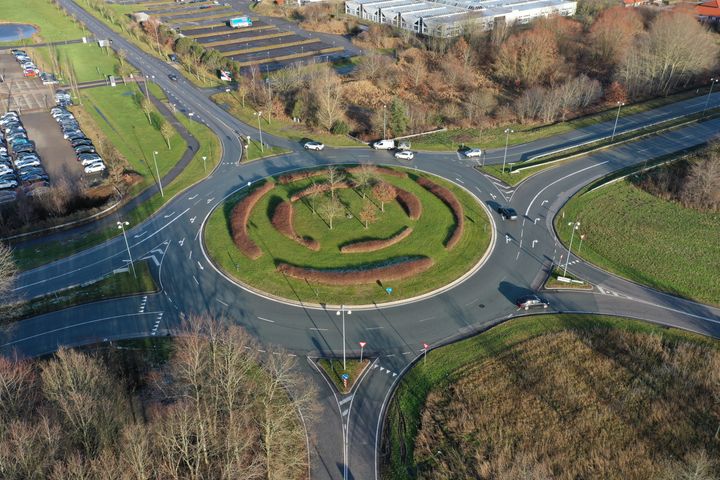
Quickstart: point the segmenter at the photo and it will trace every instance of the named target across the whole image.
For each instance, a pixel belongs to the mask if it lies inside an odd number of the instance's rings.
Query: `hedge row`
[[[324,284],[337,285],[349,285],[373,283],[377,281],[384,282],[401,280],[418,275],[434,265],[432,258],[424,257],[399,262],[389,265],[343,270],[319,270],[292,265],[285,263],[279,263],[276,268],[278,272],[293,278]]]
[[[405,178],[408,176],[407,173],[394,170],[389,168],[378,166],[359,166],[357,167],[350,167],[345,170],[349,173],[354,174],[359,172],[363,169],[366,169],[376,174],[392,176],[400,178]]]
[[[290,201],[294,202],[314,193],[324,193],[330,191],[330,185],[326,183],[321,183],[317,184],[311,185],[304,189],[294,194],[290,197]],[[340,183],[335,186],[336,189],[345,189],[352,188],[353,184],[349,182],[345,181],[345,182]]]
[[[284,185],[309,178],[325,175],[328,171],[324,169],[314,169],[312,170],[304,170],[281,175],[278,179],[279,183]]]
[[[255,260],[262,255],[262,250],[250,239],[247,229],[247,222],[256,204],[262,196],[274,188],[273,182],[267,182],[250,193],[234,207],[231,213],[231,230],[234,243],[242,253],[251,259]]]
[[[462,206],[453,193],[446,188],[436,184],[427,178],[421,177],[416,182],[424,187],[450,207],[456,220],[456,224],[454,230],[446,242],[446,249],[451,250],[460,240],[464,231],[464,211]]]
[[[341,253],[361,253],[377,251],[391,246],[401,241],[406,238],[412,233],[413,229],[406,226],[393,236],[386,239],[381,239],[365,241],[360,241],[348,244],[341,247]]]
[[[271,222],[276,230],[286,237],[309,249],[316,251],[320,250],[320,245],[318,241],[308,237],[301,237],[294,231],[293,222],[294,211],[293,206],[290,202],[284,201],[275,208]]]
[[[422,213],[422,204],[418,198],[412,193],[399,188],[395,187],[397,194],[396,199],[400,205],[404,210],[410,219],[414,220],[418,220]]]

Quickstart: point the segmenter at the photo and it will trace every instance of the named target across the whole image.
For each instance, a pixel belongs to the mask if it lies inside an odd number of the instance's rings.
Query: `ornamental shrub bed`
[[[319,242],[309,237],[303,237],[298,235],[295,231],[293,225],[293,221],[294,211],[292,203],[284,201],[275,208],[271,222],[275,229],[286,237],[296,242],[301,245],[314,251],[317,251],[321,248]]]
[[[395,189],[397,194],[395,198],[411,220],[418,220],[422,214],[422,204],[415,195],[405,190],[396,187]]]
[[[290,198],[290,202],[295,202],[309,195],[316,193],[324,193],[330,191],[331,187],[329,184],[326,183],[318,184],[311,185],[304,189],[294,194]],[[346,181],[335,185],[335,189],[348,189],[353,187],[352,183]]]
[[[341,253],[361,253],[377,251],[391,246],[405,239],[412,233],[413,229],[409,227],[403,227],[398,233],[389,238],[355,242],[345,245],[340,248]]]
[[[268,192],[274,188],[274,183],[267,182],[255,189],[236,205],[232,210],[230,224],[234,243],[242,253],[252,259],[257,259],[262,255],[262,251],[248,235],[247,226],[248,220],[257,202]]]
[[[311,170],[305,170],[281,175],[278,179],[278,183],[285,185],[301,180],[326,175],[327,171],[324,169],[315,169]]]
[[[389,264],[342,270],[320,270],[292,265],[282,262],[277,265],[277,271],[287,276],[312,282],[335,285],[353,285],[363,283],[387,282],[401,280],[415,276],[431,268],[434,263],[432,259],[427,257],[396,261]]]
[[[400,178],[405,178],[408,176],[407,173],[391,169],[386,167],[376,166],[360,166],[356,167],[350,167],[345,169],[349,174],[355,174],[359,172],[364,169],[376,174],[382,175],[386,175],[395,177]]]
[[[456,221],[455,228],[445,243],[446,248],[449,250],[453,249],[461,239],[464,231],[464,216],[463,207],[452,192],[446,188],[439,185],[424,177],[419,177],[417,182],[445,203],[452,211]]]

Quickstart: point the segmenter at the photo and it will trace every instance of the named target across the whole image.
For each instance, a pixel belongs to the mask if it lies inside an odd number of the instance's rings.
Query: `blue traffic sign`
[[[393,288],[391,287],[387,287],[386,290],[387,293],[390,294],[393,292]]]
[[[341,375],[341,378],[344,380],[348,380],[349,378],[349,374],[345,373]]]

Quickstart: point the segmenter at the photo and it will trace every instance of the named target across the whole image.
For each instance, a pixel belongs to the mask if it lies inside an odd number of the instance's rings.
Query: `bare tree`
[[[149,124],[152,124],[151,114],[153,111],[153,105],[151,101],[147,97],[143,97],[140,101],[141,105],[140,105],[146,116],[148,120]]]
[[[312,79],[310,87],[310,96],[317,112],[317,118],[320,125],[329,131],[332,127],[336,120],[340,119],[343,115],[344,105],[342,94],[342,85],[341,80],[334,70],[329,67],[325,67],[318,70],[318,74]]]
[[[169,150],[171,149],[171,145],[170,141],[175,131],[171,124],[167,121],[163,121],[160,126],[160,133],[165,140]]]
[[[328,223],[329,229],[332,230],[333,226],[334,219],[340,216],[345,208],[342,205],[336,197],[327,197],[322,200],[318,206],[318,212]]]
[[[359,214],[359,218],[365,225],[365,229],[369,228],[369,223],[374,223],[377,217],[376,214],[376,208],[371,202],[366,199],[364,203],[363,202],[363,207]]]
[[[11,289],[14,281],[17,270],[13,259],[11,248],[0,241],[0,314],[7,309],[10,302]]]
[[[394,200],[397,195],[397,192],[394,186],[386,182],[381,181],[376,184],[373,188],[373,193],[377,200],[381,202],[381,211],[384,212],[384,203]]]
[[[371,166],[367,164],[362,164],[358,169],[354,171],[352,175],[355,187],[359,189],[364,199],[366,196],[366,189],[372,182],[375,175]]]
[[[346,175],[340,170],[334,166],[330,166],[327,170],[327,183],[329,187],[332,198],[335,198],[335,192],[339,187],[340,185],[344,183],[346,179]]]

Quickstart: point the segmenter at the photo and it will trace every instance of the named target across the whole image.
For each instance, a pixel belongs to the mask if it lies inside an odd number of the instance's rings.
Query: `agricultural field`
[[[294,181],[288,184],[277,183],[261,196],[250,212],[247,222],[247,234],[259,251],[248,248],[243,254],[233,240],[232,213],[236,205],[249,195],[244,190],[232,196],[212,213],[207,223],[204,241],[211,258],[229,275],[252,287],[296,301],[364,304],[397,300],[414,296],[439,288],[455,280],[477,263],[489,246],[491,228],[483,207],[470,195],[458,186],[434,177],[433,181],[451,191],[462,205],[464,224],[459,226],[452,211],[447,204],[418,184],[414,174],[404,178],[378,173],[373,177],[415,195],[423,210],[419,219],[413,220],[398,201],[392,200],[381,204],[369,188],[344,188],[336,190],[334,194],[342,203],[342,212],[332,220],[332,230],[323,206],[330,194],[315,197],[309,196],[292,202],[294,217],[290,222],[298,237],[306,240],[306,246],[280,232],[273,221],[279,205],[311,186],[313,181],[323,185],[326,180],[324,173],[320,177]],[[402,269],[418,267],[413,262],[432,259],[430,268],[415,275],[392,281],[375,282],[382,275],[370,274],[366,283],[339,284],[326,282],[320,274],[294,278],[291,269],[284,275],[276,271],[280,264],[309,268],[332,274],[354,271],[353,278],[375,266],[400,266],[400,262],[407,262]],[[340,251],[357,242],[392,239],[401,234],[402,239],[383,248],[353,253]],[[370,208],[376,218],[365,225],[362,211]],[[450,248],[444,246],[458,233],[459,243]],[[362,197],[363,189],[368,197],[367,201]],[[412,228],[410,235],[403,230]],[[389,295],[386,287],[393,288]]]
[[[600,267],[640,283],[680,296],[716,305],[720,304],[720,283],[717,276],[720,271],[720,249],[715,248],[720,237],[720,216],[716,213],[697,211],[674,202],[663,200],[635,186],[629,181],[622,181],[572,198],[556,218],[556,227],[559,236],[565,244],[569,243],[571,230],[560,218],[581,222],[580,233],[586,235],[579,256]]]
[[[586,315],[542,315],[513,320],[466,340],[430,352],[425,362],[418,363],[403,379],[389,408],[386,438],[389,454],[384,463],[384,479],[488,478],[509,479],[524,478],[620,478],[633,479],[660,478],[718,478],[717,464],[712,461],[720,452],[714,437],[720,418],[714,406],[720,352],[717,340],[629,319]],[[692,477],[688,472],[704,472],[704,476]]]

